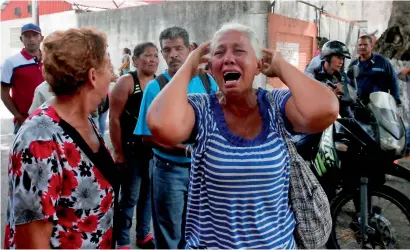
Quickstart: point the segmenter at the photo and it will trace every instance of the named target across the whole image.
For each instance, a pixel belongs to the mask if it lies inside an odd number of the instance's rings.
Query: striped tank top
[[[222,109],[215,95],[203,95],[199,94],[189,95],[188,100],[195,112],[195,140],[192,161],[187,209],[185,237],[187,244],[187,248],[218,248],[222,249],[255,248],[271,249],[276,248],[295,249],[296,245],[293,236],[293,232],[295,225],[294,216],[288,204],[289,174],[289,157],[285,143],[280,135],[275,110],[275,106],[281,109],[283,115],[285,105],[290,95],[289,90],[273,90],[275,103],[269,103],[266,90],[259,89],[257,93],[258,104],[263,122],[262,130],[255,138],[250,140],[233,134],[226,125]]]

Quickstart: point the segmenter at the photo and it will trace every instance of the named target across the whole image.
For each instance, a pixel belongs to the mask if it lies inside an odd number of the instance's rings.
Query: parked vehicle
[[[394,162],[394,160],[402,158],[405,152],[406,144],[405,128],[394,99],[388,92],[376,92],[371,94],[369,103],[364,103],[357,98],[355,89],[349,87],[349,93],[356,118],[347,118],[339,117],[335,123],[322,133],[319,144],[311,148],[311,154],[303,157],[311,163],[312,168],[327,194],[330,202],[333,221],[333,230],[327,244],[327,248],[410,248],[410,199],[392,187],[385,185],[387,174],[404,179],[410,182],[410,171]],[[380,199],[390,202],[390,206],[384,206]],[[392,205],[396,207],[395,211]]]

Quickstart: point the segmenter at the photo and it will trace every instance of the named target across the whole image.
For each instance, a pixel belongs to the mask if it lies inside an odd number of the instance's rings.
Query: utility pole
[[[31,0],[32,14],[32,23],[39,25],[39,13],[38,4],[38,0]]]

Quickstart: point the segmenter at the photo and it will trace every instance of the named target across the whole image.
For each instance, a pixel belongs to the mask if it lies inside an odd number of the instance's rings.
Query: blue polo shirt
[[[149,82],[145,88],[143,98],[141,103],[139,115],[137,125],[134,131],[134,135],[140,135],[151,136],[151,133],[149,129],[146,121],[146,117],[149,107],[154,99],[160,92],[160,87],[158,81],[154,79]],[[189,82],[188,87],[188,94],[199,93],[206,93],[206,89],[205,89],[199,76],[196,76]],[[189,163],[192,159],[185,157],[181,156],[177,156],[163,152],[157,149],[153,149],[154,153],[163,158],[177,163]],[[210,83],[211,94],[217,92],[218,88],[216,83],[214,79],[209,75]],[[170,81],[171,78],[167,71],[163,75]]]
[[[361,100],[368,102],[370,94],[378,91],[389,92],[396,100],[397,104],[401,104],[399,92],[399,87],[397,79],[397,74],[388,59],[381,55],[373,53],[371,58],[368,60],[362,61],[358,59],[353,60],[349,66],[349,70],[353,65],[358,65],[360,69],[360,73],[357,78],[358,90],[358,95]]]

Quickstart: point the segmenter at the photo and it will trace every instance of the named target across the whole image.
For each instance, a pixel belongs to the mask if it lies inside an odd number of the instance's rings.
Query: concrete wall
[[[403,105],[401,110],[400,111],[402,116],[405,121],[406,126],[410,128],[410,85],[408,82],[402,81],[399,78],[398,83],[399,81],[400,91],[400,98],[402,102]],[[391,62],[396,71],[396,72],[400,72],[402,69],[406,68],[410,68],[410,61],[401,61],[394,59],[393,59],[389,62]]]
[[[390,13],[392,6],[392,0],[374,1],[365,1],[367,0],[353,1],[349,0],[343,1],[338,0],[334,1],[310,0],[305,2],[308,2],[320,8],[323,6],[324,10],[334,15],[350,20],[368,20],[368,32],[380,31],[375,35],[378,37],[382,34],[387,27],[388,21],[390,17]],[[275,13],[282,15],[307,21],[315,21],[315,12],[314,8],[302,3],[295,1],[276,0]],[[337,27],[336,23],[331,23],[331,21],[324,19],[322,25],[321,35],[328,37],[336,37],[332,39],[337,39],[340,27]]]
[[[132,48],[140,42],[151,41],[159,45],[158,36],[162,30],[173,25],[178,25],[187,29],[190,34],[191,41],[201,43],[211,38],[213,33],[225,22],[235,20],[245,23],[254,29],[262,43],[267,47],[268,21],[267,15],[270,10],[270,1],[188,1],[184,2],[178,1],[173,1],[144,6],[98,12],[75,14],[74,11],[40,16],[40,25],[43,30],[44,35],[48,35],[52,31],[74,27],[94,27],[106,33],[108,37],[109,49],[115,69],[119,67],[121,59],[121,52],[124,47]],[[379,29],[378,37],[387,26],[393,0],[381,1],[331,1],[309,0],[309,2],[319,7],[323,6],[325,10],[333,14],[349,20],[368,20],[368,31],[372,32]],[[276,14],[311,22],[315,20],[315,10],[311,7],[296,1],[276,0],[275,9]],[[10,47],[10,27],[19,27],[23,24],[31,21],[31,19],[19,19],[0,23],[2,38],[0,54],[0,68],[4,59],[20,51],[22,45],[15,48]],[[338,39],[346,42],[348,34],[349,25],[345,22],[322,16],[320,36],[324,36],[333,39]],[[259,76],[256,81],[258,86],[264,86],[265,80],[264,76]],[[161,57],[158,73],[162,71],[167,67]],[[355,47],[355,41],[351,41],[351,46]],[[357,34],[357,28],[350,33]]]
[[[378,1],[329,1],[309,0],[308,2],[324,9],[330,13],[349,20],[367,20],[367,32],[372,33],[378,30],[375,37],[379,38],[383,32],[387,29],[392,7],[392,0]],[[315,13],[314,8],[295,1],[290,1],[276,0],[275,13],[289,17],[313,22],[315,19]],[[346,32],[346,23],[330,18],[321,16],[321,29],[320,36],[344,41]],[[400,88],[400,97],[403,104],[401,111],[402,116],[408,125],[410,121],[410,88],[407,83],[399,80]],[[404,61],[390,60],[397,73],[404,68],[410,68],[410,61]],[[352,41],[351,46],[355,46],[356,41]]]
[[[339,20],[333,17],[321,15],[320,22],[320,32],[319,36],[342,41],[347,44],[353,57],[356,55],[356,47],[359,30],[359,25],[347,22],[354,21],[367,20],[367,32],[372,33],[378,30],[376,34],[377,39],[384,32],[387,27],[392,7],[392,0],[378,1],[365,1],[367,0],[353,1],[349,0],[343,1],[338,0],[334,1],[310,0],[304,1],[323,9],[331,15],[339,17],[345,20]],[[315,22],[316,18],[316,12],[314,8],[298,1],[276,0],[275,7],[275,13],[281,15],[306,21]],[[346,66],[352,61],[347,59]]]
[[[159,34],[164,29],[171,26],[176,25],[183,27],[189,32],[191,42],[202,43],[211,39],[213,34],[223,23],[234,20],[245,23],[254,29],[262,43],[267,46],[267,15],[270,10],[270,5],[269,1],[242,1],[198,2],[194,1],[182,2],[178,1],[176,2],[168,2],[132,8],[121,9],[99,12],[78,14],[77,19],[79,27],[96,27],[108,35],[109,50],[113,63],[116,69],[120,65],[122,48],[127,47],[132,50],[138,43],[148,41],[153,42],[159,46]],[[257,86],[264,86],[265,80],[264,76],[259,76],[255,81]],[[159,72],[163,72],[167,67],[161,56],[160,59]]]
[[[333,15],[346,20],[344,21],[323,15],[321,15],[320,22],[320,32],[319,36],[339,40],[345,43],[349,46],[352,55],[356,55],[356,48],[357,38],[359,31],[359,26],[345,21],[355,21],[367,20],[367,32],[370,33],[377,31],[376,35],[377,39],[384,32],[387,27],[390,16],[390,12],[392,7],[392,0],[380,1],[365,1],[367,0],[353,1],[350,0],[344,1],[337,0],[333,1],[309,0],[308,2],[320,8],[323,6],[324,10]],[[302,20],[314,22],[316,18],[315,8],[296,1],[292,1],[276,0],[275,13],[289,17],[296,18]],[[347,64],[351,61],[347,60]]]
[[[75,11],[69,11],[47,15],[41,15],[39,20],[42,33],[45,37],[54,31],[77,27],[77,21]],[[21,29],[22,26],[27,23],[32,22],[32,18],[27,18],[23,19],[19,19],[1,22],[0,23],[2,41],[1,42],[0,67],[5,59],[21,51],[23,44],[17,44],[20,46],[11,46],[10,42],[12,38],[10,34],[11,28],[16,28]],[[14,32],[15,37],[12,37],[17,40],[21,33],[15,34]]]

